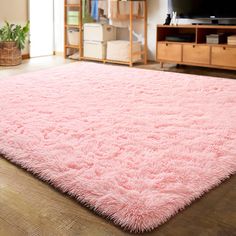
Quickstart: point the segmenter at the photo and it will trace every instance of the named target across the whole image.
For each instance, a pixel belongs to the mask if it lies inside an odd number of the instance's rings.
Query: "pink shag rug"
[[[153,229],[167,220],[204,193],[220,183],[236,171],[236,81],[232,80],[128,68],[90,63],[80,62],[57,68],[0,79],[0,152],[11,161],[34,173],[57,188],[75,197],[84,204],[128,230],[138,232]]]

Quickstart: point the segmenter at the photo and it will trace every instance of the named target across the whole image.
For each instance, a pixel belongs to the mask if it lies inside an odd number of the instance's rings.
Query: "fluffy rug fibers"
[[[0,152],[11,161],[34,173],[57,188],[75,197],[81,202],[128,230],[138,232],[152,229],[164,222],[204,193],[217,185],[236,171],[236,81],[224,79],[145,70],[83,62],[79,62],[57,68],[0,79]]]

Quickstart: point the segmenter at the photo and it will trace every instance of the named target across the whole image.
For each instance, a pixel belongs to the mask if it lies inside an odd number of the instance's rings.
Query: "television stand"
[[[183,65],[187,65],[217,68],[225,69],[236,70],[236,45],[228,45],[227,43],[221,44],[206,44],[206,35],[213,34],[224,33],[228,35],[236,35],[236,26],[210,25],[179,25],[175,26],[171,25],[157,25],[156,61],[160,62],[162,67],[164,63],[173,63]],[[179,35],[183,35],[186,34],[194,34],[194,42],[179,42],[171,41],[173,42],[166,41],[166,36]]]
[[[213,19],[212,18],[211,23],[191,23],[194,25],[220,25],[219,20],[217,19]]]
[[[213,25],[227,26],[236,26],[236,24],[232,24],[220,23],[216,24],[208,23],[192,23],[192,25],[201,25],[199,26],[203,25],[204,27],[204,25],[209,26],[213,26],[211,25],[215,26]]]

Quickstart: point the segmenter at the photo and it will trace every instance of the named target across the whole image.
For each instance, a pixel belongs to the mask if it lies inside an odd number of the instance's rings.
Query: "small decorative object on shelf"
[[[227,37],[227,41],[228,45],[236,45],[236,35],[232,35]]]
[[[227,43],[227,38],[225,33],[218,33],[216,34],[212,34],[206,35],[206,43],[209,44],[223,44]]]
[[[170,25],[171,21],[171,14],[167,14],[167,17],[165,21],[164,25]]]
[[[173,12],[172,15],[171,25],[178,25],[177,18],[177,12]]]

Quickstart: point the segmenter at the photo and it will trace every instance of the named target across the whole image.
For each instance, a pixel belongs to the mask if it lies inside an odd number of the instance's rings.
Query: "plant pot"
[[[22,57],[21,50],[17,47],[16,42],[0,42],[0,66],[14,66],[18,65],[22,63]]]

